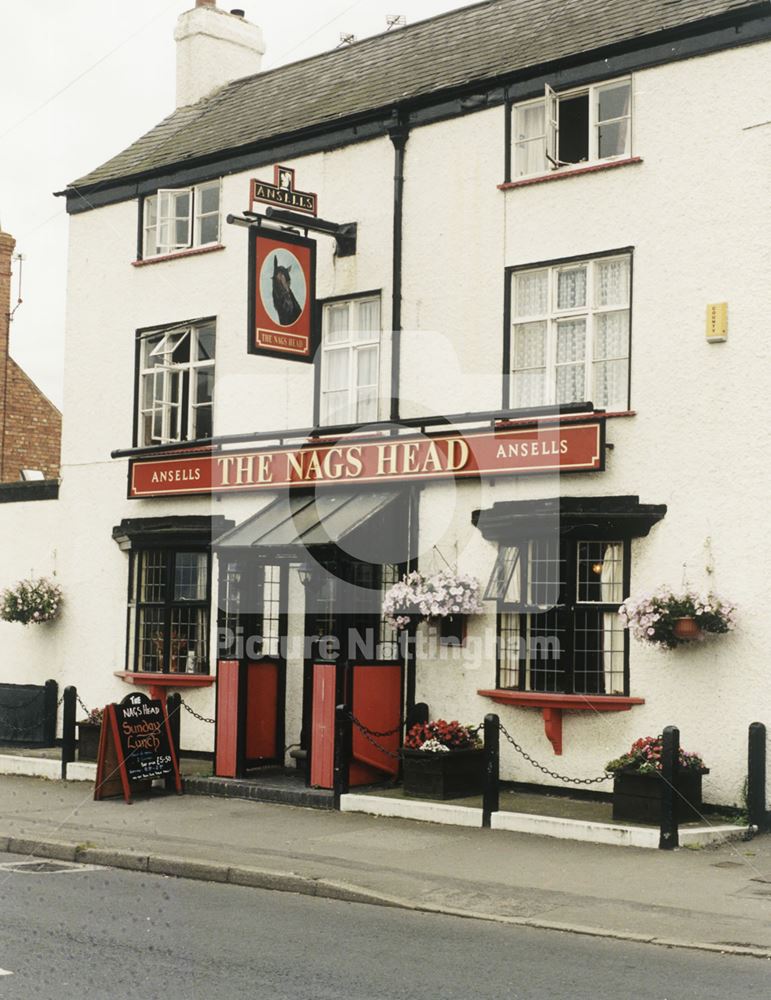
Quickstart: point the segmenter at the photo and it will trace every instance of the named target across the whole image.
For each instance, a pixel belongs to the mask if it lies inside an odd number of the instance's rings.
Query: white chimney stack
[[[177,60],[176,73],[176,102],[178,108],[194,103],[233,80],[259,72],[265,50],[262,29],[246,21],[242,10],[238,9],[228,12],[218,9],[215,0],[196,0],[196,7],[180,15],[175,30]]]

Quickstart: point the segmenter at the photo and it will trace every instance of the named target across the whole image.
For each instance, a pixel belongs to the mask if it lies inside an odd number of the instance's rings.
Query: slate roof
[[[755,0],[488,0],[306,59],[232,82],[196,104],[177,110],[122,152],[69,186],[81,189],[98,186],[228,152],[311,129],[329,127],[355,117],[472,84],[555,62],[577,54],[599,51],[626,41],[752,8],[770,7]]]

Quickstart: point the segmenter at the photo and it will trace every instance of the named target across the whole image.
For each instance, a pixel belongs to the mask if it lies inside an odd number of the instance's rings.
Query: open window
[[[474,514],[474,520],[486,539],[498,542],[498,552],[485,592],[485,599],[497,602],[498,644],[496,690],[551,694],[629,696],[629,661],[628,638],[617,613],[630,588],[632,539],[645,536],[667,511],[664,505],[640,504],[637,497],[607,497],[561,498],[497,503]]]
[[[141,332],[138,336],[137,396],[138,404],[136,441],[139,447],[207,437],[211,436],[213,428],[213,401],[216,334],[214,321],[200,322]]]
[[[171,189],[159,189],[156,193],[144,198],[142,254],[143,259],[170,254],[194,247],[216,244],[219,240],[220,230],[220,182],[218,180],[185,188]]]
[[[632,78],[624,78],[605,83],[558,92],[546,83],[543,97],[516,105],[513,109],[513,179],[520,178],[577,165],[626,158],[632,156]]]

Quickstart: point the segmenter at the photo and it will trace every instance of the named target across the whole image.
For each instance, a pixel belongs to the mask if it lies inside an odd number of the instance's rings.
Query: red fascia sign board
[[[432,435],[376,436],[314,441],[299,446],[214,453],[207,451],[180,457],[169,455],[131,460],[129,470],[129,498],[159,496],[273,490],[294,487],[345,486],[488,476],[599,471],[604,470],[605,426],[603,417],[581,422],[539,424],[516,428],[461,433],[457,431]]]

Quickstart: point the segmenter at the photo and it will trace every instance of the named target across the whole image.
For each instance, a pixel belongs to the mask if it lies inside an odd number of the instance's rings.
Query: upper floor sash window
[[[156,193],[144,199],[143,214],[143,258],[170,254],[194,247],[216,244],[220,237],[220,180],[193,186],[175,189],[161,189]]]
[[[330,302],[324,305],[322,336],[320,418],[322,424],[361,423],[377,420],[379,416],[380,384],[380,299],[376,295],[343,301]]]
[[[512,274],[511,375],[511,406],[516,408],[589,401],[601,409],[628,409],[631,278],[631,254],[624,253],[530,268],[515,269]]]
[[[138,417],[137,442],[139,447],[208,437],[212,435],[213,422],[212,418],[216,335],[213,320],[144,332],[139,336],[138,378]]]
[[[547,83],[543,97],[516,105],[513,109],[513,180],[580,164],[627,158],[632,155],[632,86],[630,77],[601,84],[556,93]]]

